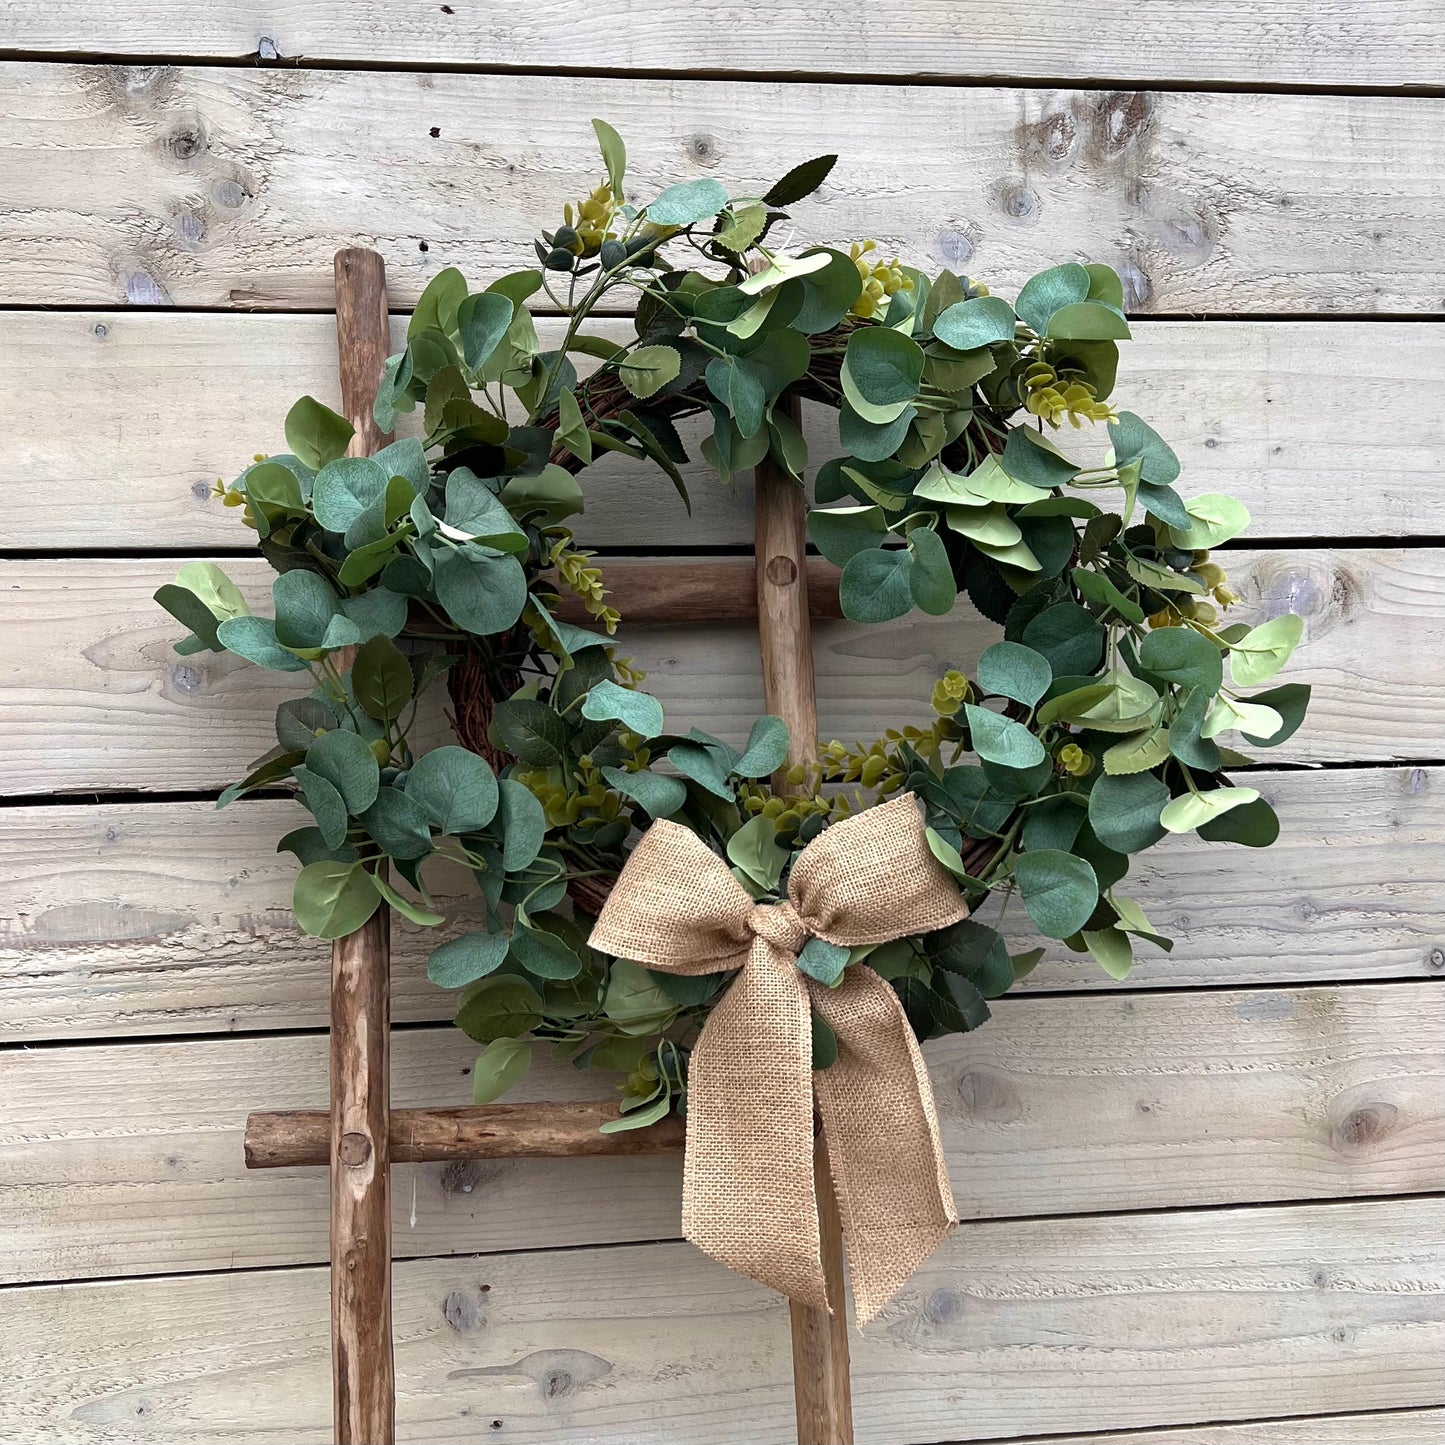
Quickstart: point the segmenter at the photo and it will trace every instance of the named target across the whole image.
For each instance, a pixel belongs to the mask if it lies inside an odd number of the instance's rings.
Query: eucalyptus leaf
[[[496,814],[499,798],[497,780],[485,759],[461,746],[444,745],[421,755],[407,774],[405,794],[418,804],[443,833],[460,834],[485,828]]]
[[[376,910],[382,900],[372,876],[359,862],[344,863],[327,860],[306,865],[297,875],[293,895],[293,910],[302,929],[311,936],[331,940],[343,937],[361,928]]]
[[[1184,833],[1193,831],[1231,809],[1253,802],[1259,798],[1258,790],[1247,787],[1223,787],[1208,792],[1184,794],[1170,802],[1162,811],[1161,820],[1163,827],[1172,833]]]
[[[649,694],[633,689],[624,688],[609,680],[604,679],[593,686],[582,705],[582,715],[589,720],[597,721],[616,720],[641,737],[649,739],[658,736],[663,730],[664,716],[661,704]]]
[[[1019,643],[1003,641],[990,645],[980,656],[977,667],[978,683],[985,691],[1010,698],[1031,707],[1045,694],[1053,679],[1053,670],[1047,658],[1032,648]]]
[[[1098,900],[1099,886],[1093,870],[1085,860],[1072,854],[1047,849],[1023,853],[1015,859],[1014,873],[1025,908],[1037,928],[1047,937],[1062,939],[1078,932],[1091,916]]]
[[[427,976],[432,983],[442,988],[461,988],[496,971],[506,958],[510,942],[504,933],[468,932],[440,946],[431,953],[427,967]]]
[[[493,1040],[477,1058],[473,1066],[473,1103],[478,1106],[492,1103],[506,1094],[527,1072],[531,1064],[532,1050],[530,1043],[514,1038],[502,1036]]]

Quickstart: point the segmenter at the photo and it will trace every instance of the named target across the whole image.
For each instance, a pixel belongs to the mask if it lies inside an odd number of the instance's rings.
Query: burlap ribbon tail
[[[657,970],[686,975],[739,970],[705,1022],[690,1056],[683,1217],[685,1237],[723,1264],[808,1305],[830,1308],[821,1257],[813,1160],[815,1103],[826,1133],[859,1324],[871,1319],[956,1224],[955,1206],[942,1155],[932,1091],[912,1029],[892,988],[864,963],[850,966],[837,986],[825,987],[799,971],[795,961],[810,934],[849,948],[939,929],[967,916],[956,887],[930,853],[918,801],[907,793],[825,829],[793,863],[786,902],[756,904],[720,857],[687,828],[662,820],[651,825],[629,858],[591,935],[592,947]],[[838,1060],[826,1070],[812,1071],[810,1007],[831,1027],[838,1040]]]

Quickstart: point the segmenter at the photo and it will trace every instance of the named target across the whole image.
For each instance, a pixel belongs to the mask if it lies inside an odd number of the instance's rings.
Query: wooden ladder
[[[392,1333],[390,1165],[394,1162],[674,1153],[683,1149],[683,1122],[673,1116],[645,1130],[601,1135],[598,1125],[616,1114],[615,1101],[400,1110],[389,1108],[389,913],[384,903],[363,928],[332,945],[329,1111],[253,1112],[246,1121],[245,1146],[247,1167],[330,1166],[331,1321],[335,1434],[338,1445],[391,1445],[395,1438],[395,1387]],[[810,587],[805,550],[805,507],[802,489],[769,461],[756,470],[755,558],[686,569],[692,596],[684,610],[670,586],[641,566],[628,568],[626,586],[613,589],[628,621],[643,622],[734,620],[757,616],[766,709],[786,721],[792,742],[789,764],[816,758],[816,717],[809,595],[814,589],[819,614],[836,615],[836,588]],[[835,1314],[789,1302],[799,1445],[853,1445],[842,1236],[822,1133],[816,1143],[819,1211],[827,1291],[838,1307]],[[356,430],[351,453],[367,455],[389,441],[374,421],[373,404],[391,339],[382,257],[369,249],[345,249],[335,256],[336,308],[343,409]],[[814,567],[815,584],[829,581]]]

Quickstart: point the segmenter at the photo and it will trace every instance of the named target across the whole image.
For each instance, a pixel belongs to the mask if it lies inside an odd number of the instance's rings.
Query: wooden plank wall
[[[327,1440],[325,1182],[307,1170],[247,1175],[239,1148],[245,1111],[324,1099],[326,958],[289,920],[289,866],[271,851],[295,810],[264,800],[216,816],[211,800],[265,740],[284,683],[205,655],[181,660],[149,593],[186,557],[221,556],[257,591],[268,575],[205,492],[279,437],[285,406],[301,391],[336,397],[329,257],[345,243],[382,249],[400,311],[445,264],[481,278],[525,259],[525,239],[593,182],[592,114],[626,133],[639,189],[705,174],[744,189],[825,148],[843,157],[820,200],[797,209],[801,237],[838,242],[874,235],[915,263],[968,269],[1007,290],[1045,263],[1075,257],[1117,264],[1139,323],[1120,389],[1178,445],[1191,487],[1240,493],[1257,525],[1227,560],[1251,617],[1301,611],[1308,639],[1289,674],[1316,684],[1313,721],[1256,779],[1286,828],[1266,855],[1181,842],[1149,857],[1141,892],[1179,947],[1118,986],[1056,950],[981,1033],[927,1050],[964,1225],[854,1348],[860,1440],[1076,1445],[1425,1445],[1445,1427],[1445,848],[1445,432],[1445,10],[1436,0],[906,1],[896,6],[655,0],[619,5],[352,0],[177,6],[161,0],[10,0],[0,8],[0,1222],[0,1442]],[[792,1431],[784,1307],[678,1242],[676,1160],[588,1160],[399,1169],[396,1298],[401,1434],[415,1441],[785,1442]],[[963,607],[953,618],[817,630],[823,728],[849,737],[921,711],[938,668],[974,659],[990,632]],[[605,465],[590,473],[585,541],[669,559],[747,547],[750,499],[696,474],[690,525],[665,488]],[[739,732],[759,708],[756,657],[747,631],[637,632],[635,650],[676,715]],[[396,1103],[463,1102],[471,1053],[420,970],[425,943],[403,925],[397,944]],[[524,1093],[578,1098],[596,1087],[569,1070],[541,1070]]]

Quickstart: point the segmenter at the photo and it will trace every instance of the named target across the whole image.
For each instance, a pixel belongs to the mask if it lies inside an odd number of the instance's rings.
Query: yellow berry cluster
[[[618,794],[609,789],[604,778],[590,756],[584,756],[569,773],[559,767],[519,771],[514,775],[539,799],[549,828],[566,827],[582,831],[603,826],[615,820],[621,813],[622,801]]]
[[[852,314],[864,319],[870,319],[886,311],[889,298],[900,291],[913,289],[913,282],[903,270],[897,257],[886,263],[879,259],[876,242],[871,240],[851,244],[850,256],[857,268],[864,287],[851,309]]]
[[[609,184],[603,183],[575,207],[569,202],[564,207],[565,225],[575,232],[576,239],[567,238],[567,244],[563,245],[563,238],[558,238],[558,246],[582,258],[596,256],[605,240],[616,238],[610,228],[619,208]]]
[[[548,531],[548,537],[553,539],[546,561],[554,567],[561,582],[581,600],[586,611],[603,625],[608,635],[613,635],[621,619],[618,611],[605,603],[607,593],[600,568],[589,565],[595,553],[574,549],[572,534],[565,527]]]
[[[1080,778],[1087,776],[1093,769],[1094,761],[1091,756],[1075,743],[1067,742],[1055,753],[1055,760],[1064,771],[1073,777]]]
[[[1026,410],[1057,428],[1066,418],[1076,430],[1086,421],[1091,423],[1115,421],[1117,416],[1112,407],[1100,400],[1091,384],[1076,378],[1061,377],[1048,362],[1037,357],[1031,361],[1023,377]]]
[[[1240,600],[1240,596],[1227,586],[1227,574],[1222,567],[1211,561],[1209,550],[1197,550],[1188,573],[1204,584],[1214,603],[1195,596],[1181,596],[1164,609],[1150,616],[1147,620],[1152,628],[1184,625],[1191,622],[1212,628],[1219,622],[1221,613]]]
[[[956,670],[949,670],[935,683],[932,694],[931,705],[940,718],[951,718],[956,715],[960,707],[971,699],[972,695],[970,684],[964,674]]]

